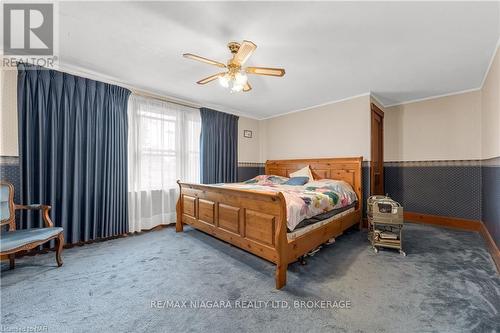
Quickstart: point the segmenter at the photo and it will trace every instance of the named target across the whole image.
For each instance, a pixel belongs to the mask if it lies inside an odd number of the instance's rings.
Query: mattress
[[[293,240],[301,236],[326,224],[341,218],[355,211],[356,202],[348,206],[336,209],[320,214],[308,219],[301,221],[297,227],[291,232],[288,230],[287,236],[288,240]]]
[[[304,220],[299,223],[295,228],[294,230],[297,230],[322,221],[330,218],[352,208],[356,206],[357,202],[357,201],[353,203],[344,207],[342,207],[325,212]],[[288,233],[293,231],[288,229]]]

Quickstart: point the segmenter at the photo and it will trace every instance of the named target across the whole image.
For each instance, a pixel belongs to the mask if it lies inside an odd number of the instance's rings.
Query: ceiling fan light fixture
[[[239,92],[243,91],[244,88],[247,83],[248,79],[248,78],[245,72],[241,71],[232,71],[220,76],[219,76],[218,80],[220,85],[225,88],[229,88],[231,92]]]
[[[236,82],[234,82],[232,87],[231,90],[232,94],[234,92],[241,92],[243,90],[244,86],[243,84],[239,84]]]
[[[247,83],[248,79],[247,74],[242,71],[235,73],[235,83],[239,85],[243,86]]]
[[[229,84],[231,80],[230,75],[226,73],[225,75],[219,76],[218,80],[220,85],[225,88],[229,88]]]
[[[225,88],[230,90],[232,93],[241,91],[248,92],[252,90],[252,87],[248,81],[248,77],[247,74],[258,75],[263,75],[281,77],[285,74],[285,70],[282,68],[258,67],[244,67],[245,63],[255,50],[257,47],[252,41],[244,40],[241,44],[237,42],[231,42],[227,45],[231,51],[232,57],[226,64],[203,57],[188,53],[183,54],[184,57],[207,64],[223,68],[228,72],[217,73],[202,79],[196,82],[197,84],[204,85],[213,81],[218,80],[220,85]]]

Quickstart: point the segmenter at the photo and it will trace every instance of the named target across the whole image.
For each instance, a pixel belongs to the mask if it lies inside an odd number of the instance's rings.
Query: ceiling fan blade
[[[204,84],[208,83],[217,79],[221,76],[225,74],[226,73],[219,73],[215,74],[205,78],[198,81],[197,80],[197,84]]]
[[[233,56],[232,63],[233,63],[240,66],[244,64],[252,54],[254,52],[257,47],[253,42],[244,40],[241,44],[239,48],[237,53]]]
[[[247,82],[243,88],[243,91],[246,92],[250,91],[252,89],[251,85]]]
[[[250,74],[261,75],[276,76],[281,77],[285,75],[285,70],[281,68],[276,68],[256,67],[249,67],[245,68],[246,72]]]
[[[225,64],[199,56],[190,53],[186,53],[182,55],[185,56],[183,57],[190,59],[195,60],[212,65],[219,66],[217,67],[225,68],[226,66]]]

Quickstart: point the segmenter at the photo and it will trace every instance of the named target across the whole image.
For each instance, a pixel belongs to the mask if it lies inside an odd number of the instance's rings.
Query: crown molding
[[[259,120],[265,120],[274,118],[282,116],[300,112],[309,110],[317,108],[335,104],[351,100],[362,97],[369,96],[371,95],[370,92],[366,92],[361,94],[348,97],[315,105],[303,108],[290,111],[271,116],[258,119]]]
[[[374,99],[379,105],[383,107],[388,107],[383,104],[385,103],[382,103],[378,97],[372,92],[370,90],[370,97]]]
[[[500,44],[500,36],[499,39],[497,41],[496,46],[493,52],[488,66],[484,74],[480,88],[481,89],[483,88],[493,63],[499,48]]]
[[[405,101],[392,104],[385,105],[381,105],[385,108],[386,108],[403,105],[431,100],[446,97],[463,94],[478,91],[482,89],[481,87],[477,87],[477,88],[468,89],[464,90],[447,93],[443,94],[426,97],[422,98]]]

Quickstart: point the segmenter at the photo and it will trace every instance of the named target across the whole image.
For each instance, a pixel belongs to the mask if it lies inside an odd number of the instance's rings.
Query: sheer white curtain
[[[142,96],[132,95],[129,99],[128,111],[129,123],[128,152],[129,215],[129,232],[151,229],[160,224],[166,224],[175,222],[175,209],[178,193],[177,180],[192,182],[199,182],[200,169],[199,154],[199,145],[201,125],[199,110]]]

